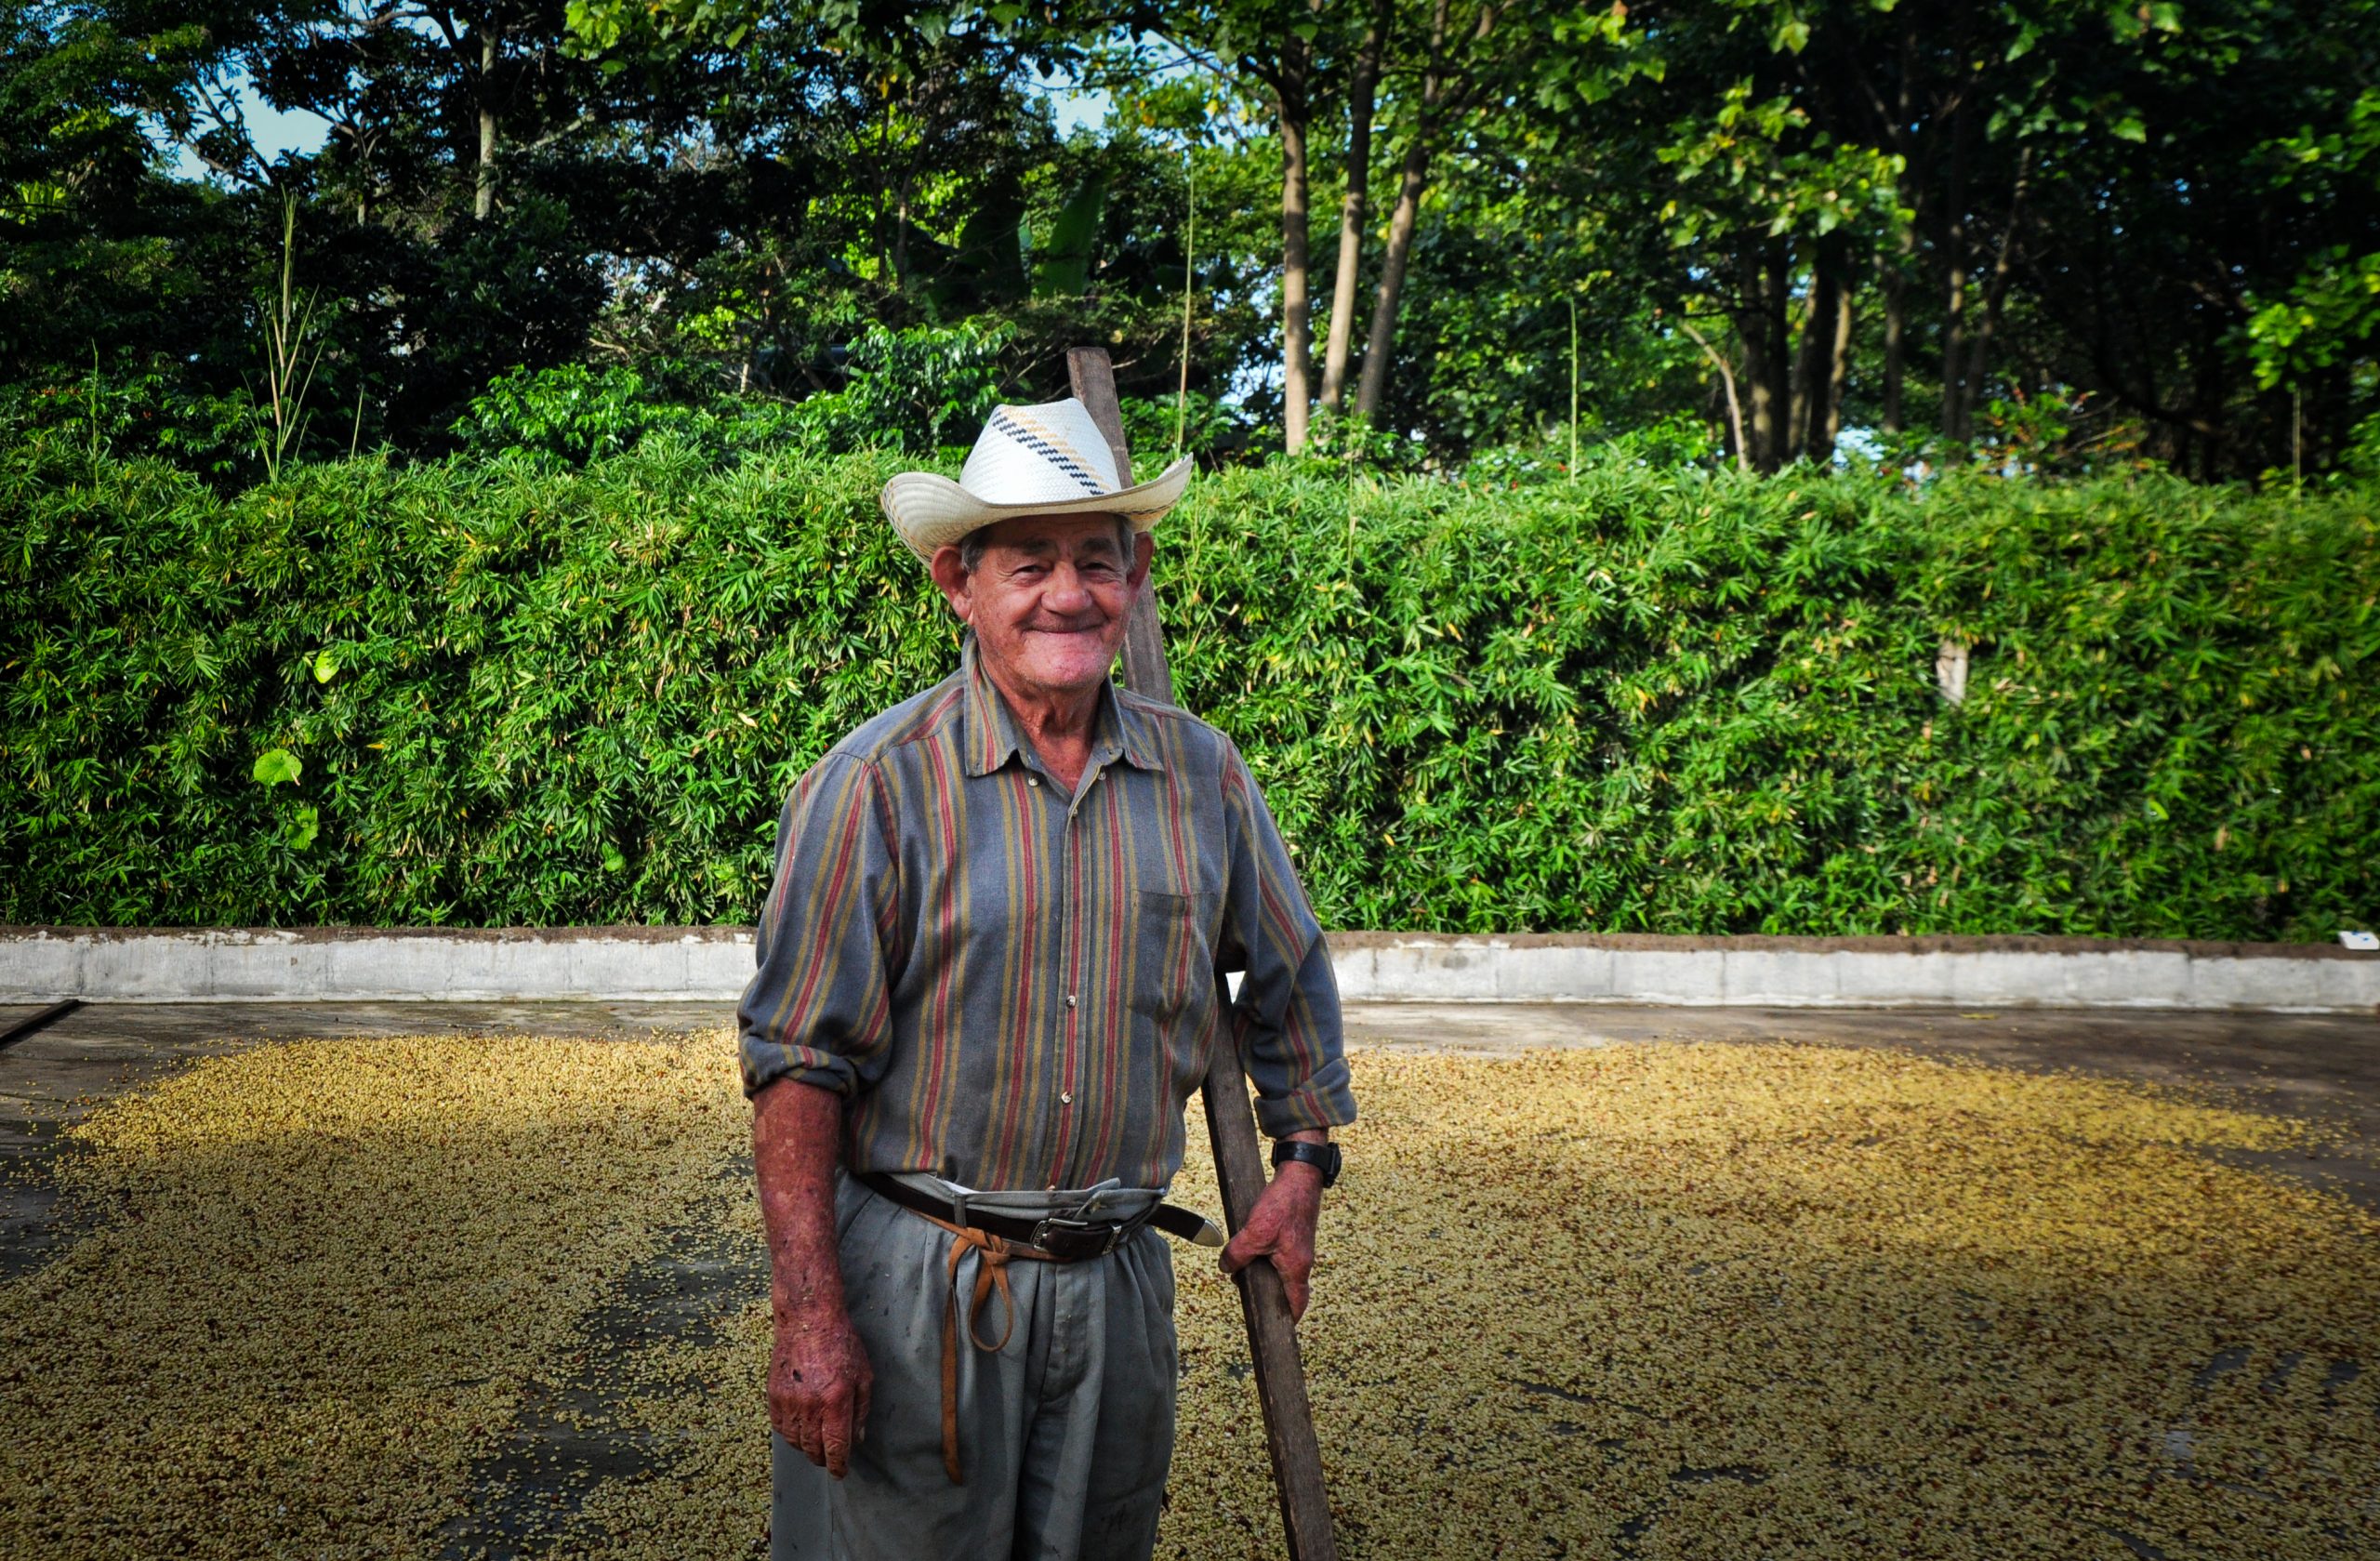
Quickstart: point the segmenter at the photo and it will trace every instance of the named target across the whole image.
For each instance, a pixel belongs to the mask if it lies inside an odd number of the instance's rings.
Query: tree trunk
[[[1713,365],[1721,377],[1727,417],[1729,452],[1739,470],[1748,473],[1752,469],[1745,443],[1745,428],[1734,371],[1727,362],[1689,321],[1681,317],[1680,324],[1684,331],[1697,345]]]
[[[1778,418],[1768,455],[1768,470],[1774,470],[1793,460],[1798,449],[1791,427],[1792,381],[1792,266],[1789,241],[1775,238],[1765,245],[1765,323],[1769,334],[1768,368],[1772,380],[1769,394]]]
[[[1942,364],[1942,430],[1946,441],[1963,444],[1972,433],[1965,380],[1968,289],[1967,173],[1975,113],[1964,99],[1972,83],[1964,87],[1953,117],[1943,249],[1947,267]]]
[[[1446,85],[1442,72],[1449,0],[1435,0],[1429,37],[1427,62],[1414,125],[1402,162],[1399,185],[1358,387],[1356,415],[1369,422],[1376,418],[1384,397],[1404,280],[1418,226],[1419,205],[1426,189],[1432,139]]]
[[[892,160],[892,103],[889,91],[881,99],[876,125],[878,205],[877,217],[880,279],[895,295],[903,291],[903,274],[906,268],[906,175],[895,175]]]
[[[500,36],[496,10],[492,6],[482,20],[481,53],[477,80],[478,157],[475,173],[474,219],[483,221],[492,217],[496,185],[496,165],[499,136],[499,122],[496,105],[494,73],[498,56]]]
[[[1292,33],[1284,42],[1277,96],[1282,158],[1281,223],[1283,252],[1282,289],[1285,447],[1290,454],[1301,450],[1306,439],[1312,405],[1311,370],[1307,78],[1311,46]]]
[[[1737,312],[1738,332],[1745,350],[1744,382],[1749,393],[1748,443],[1753,469],[1770,473],[1792,457],[1793,364],[1792,351],[1790,255],[1783,242],[1763,234],[1747,238],[1739,257],[1739,301]]]
[[[2200,450],[2199,481],[2210,483],[2217,479],[2223,456],[2223,421],[2226,392],[2224,354],[2216,333],[2210,329],[2202,331],[2202,342],[2197,363],[2195,412],[2204,430]]]
[[[1831,459],[1839,426],[1841,389],[1845,376],[1849,318],[1849,291],[1845,246],[1837,235],[1819,240],[1814,258],[1810,304],[1799,348],[1795,376],[1792,442],[1788,454],[1823,463]]]
[[[1989,349],[2003,309],[2015,245],[2024,217],[2028,192],[2031,148],[2021,151],[2008,213],[1990,274],[1985,285],[1983,315],[1977,327],[1961,373],[1961,403],[1958,418],[1961,427],[1971,430],[1987,365]]]
[[[1892,122],[1886,128],[1888,140],[1903,160],[1898,180],[1899,204],[1911,213],[1908,222],[1898,224],[1894,255],[1880,257],[1880,284],[1884,304],[1882,428],[1886,434],[1899,434],[1905,430],[1904,390],[1907,341],[1907,279],[1915,256],[1916,229],[1924,184],[1919,169],[1920,144],[1911,132],[1917,53],[1914,25],[1906,10],[1902,17]]]
[[[1882,264],[1881,289],[1884,305],[1881,430],[1887,434],[1898,435],[1904,430],[1903,388],[1905,368],[1907,308],[1906,279],[1901,269],[1913,245],[1913,232],[1903,234],[1900,258],[1885,258]]]
[[[1763,326],[1761,301],[1765,285],[1754,245],[1745,241],[1737,257],[1737,305],[1730,311],[1743,351],[1742,388],[1749,413],[1740,443],[1745,458],[1755,470],[1764,470],[1765,438],[1774,426],[1775,410],[1767,396],[1766,336]]]
[[[1390,14],[1387,0],[1382,0],[1373,12],[1353,68],[1349,90],[1350,135],[1345,165],[1345,191],[1321,393],[1322,403],[1335,410],[1342,407],[1351,349],[1366,222],[1368,216],[1368,166],[1377,87]]]
[[[1427,183],[1428,151],[1423,129],[1418,124],[1404,156],[1397,198],[1392,212],[1388,239],[1359,380],[1355,414],[1368,420],[1375,417],[1383,400],[1402,287],[1418,226],[1418,209]]]
[[[1831,463],[1840,434],[1853,324],[1852,290],[1846,280],[1836,291],[1831,337],[1831,348],[1821,416],[1814,430],[1810,457],[1822,465]]]
[[[1794,350],[1790,391],[1788,426],[1783,456],[1788,463],[1806,453],[1815,422],[1814,411],[1821,392],[1825,370],[1820,362],[1822,336],[1831,338],[1832,303],[1826,296],[1826,284],[1814,267],[1811,290],[1803,310],[1798,341]]]

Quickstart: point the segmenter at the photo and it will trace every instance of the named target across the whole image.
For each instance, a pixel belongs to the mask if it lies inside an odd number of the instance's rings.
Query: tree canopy
[[[1057,0],[1040,5],[769,0],[277,0],[242,12],[141,0],[0,0],[0,402],[12,420],[74,424],[221,474],[254,475],[274,385],[296,385],[278,435],[301,454],[375,446],[422,457],[611,405],[861,442],[954,440],[980,400],[1059,393],[1062,345],[1108,343],[1127,395],[1182,406],[1185,440],[1214,461],[1286,447],[1442,470],[1510,449],[1567,462],[1573,434],[1766,471],[1802,459],[1962,460],[1981,448],[2038,467],[2156,461],[2202,480],[2313,476],[2380,456],[2380,7],[2376,1],[1733,0],[1524,6],[1506,0]],[[270,152],[249,123],[258,101],[324,126],[318,151]]]

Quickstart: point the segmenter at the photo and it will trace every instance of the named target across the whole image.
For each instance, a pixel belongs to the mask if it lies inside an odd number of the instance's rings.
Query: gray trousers
[[[845,1480],[837,1481],[774,1434],[771,1561],[972,1561],[1001,1556],[1032,1561],[1146,1561],[1154,1545],[1173,1439],[1177,1368],[1171,1259],[1165,1237],[1148,1228],[1108,1256],[1067,1264],[1014,1259],[1007,1264],[1015,1324],[998,1352],[979,1348],[966,1335],[979,1255],[969,1251],[957,1274],[960,1309],[956,1403],[963,1486],[950,1482],[943,1457],[943,1325],[951,1288],[948,1233],[846,1178],[839,1188],[837,1218],[848,1311],[875,1371],[872,1409]],[[997,1294],[983,1308],[978,1331],[985,1344],[999,1342],[1006,1317]]]

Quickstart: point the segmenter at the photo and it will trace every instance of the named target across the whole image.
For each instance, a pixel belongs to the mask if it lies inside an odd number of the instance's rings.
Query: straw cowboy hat
[[[1154,480],[1130,486],[1119,484],[1115,456],[1086,406],[1075,398],[1044,404],[996,407],[956,481],[922,471],[893,476],[879,496],[881,509],[905,542],[923,560],[982,526],[1016,515],[1113,514],[1129,518],[1138,532],[1146,533],[1182,497],[1195,463],[1187,457],[1175,461]]]

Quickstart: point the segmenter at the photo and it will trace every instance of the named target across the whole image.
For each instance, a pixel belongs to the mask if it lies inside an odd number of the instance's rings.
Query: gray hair
[[[979,567],[987,547],[987,527],[979,527],[963,536],[957,544],[962,569],[972,574]],[[1129,568],[1134,559],[1137,528],[1130,518],[1123,515],[1106,516],[1115,526],[1119,553]]]

